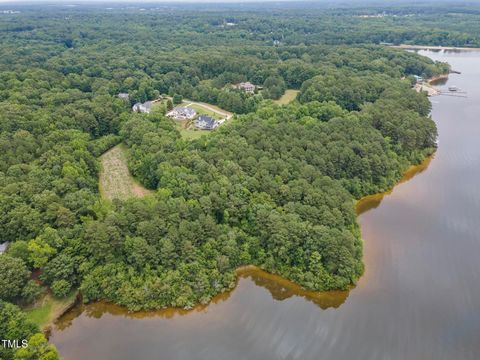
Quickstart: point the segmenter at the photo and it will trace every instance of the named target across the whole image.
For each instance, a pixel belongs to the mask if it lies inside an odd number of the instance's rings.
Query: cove
[[[104,303],[79,306],[59,320],[52,330],[50,341],[57,346],[61,355],[67,360],[94,359],[228,360],[259,359],[332,359],[467,360],[480,358],[480,290],[478,283],[480,276],[480,238],[478,227],[480,208],[480,104],[480,52],[431,52],[421,51],[420,53],[449,63],[462,74],[452,74],[446,84],[436,84],[439,89],[454,85],[467,92],[468,98],[432,96],[433,116],[439,131],[439,148],[434,156],[389,193],[377,195],[359,203],[358,209],[364,247],[365,274],[350,292],[340,292],[310,296],[278,278],[253,270],[244,272],[233,291],[216,297],[210,305],[196,308],[191,311],[169,310],[152,313],[127,313],[124,309]]]

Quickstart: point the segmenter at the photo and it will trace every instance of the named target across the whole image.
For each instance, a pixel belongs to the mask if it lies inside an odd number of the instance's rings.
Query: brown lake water
[[[454,85],[467,92],[467,98],[440,96],[431,98],[433,105],[432,115],[439,129],[439,148],[435,155],[414,171],[390,193],[372,197],[358,205],[363,212],[359,217],[364,241],[365,274],[351,291],[316,294],[305,292],[289,282],[255,270],[245,270],[232,293],[220,295],[211,304],[190,311],[168,310],[151,313],[128,314],[122,308],[101,303],[78,307],[62,318],[53,329],[50,340],[66,360],[278,360],[350,360],[478,360],[480,356],[480,52],[426,52],[421,53],[435,59],[449,62],[462,75],[452,74],[446,84],[437,86],[442,89]]]

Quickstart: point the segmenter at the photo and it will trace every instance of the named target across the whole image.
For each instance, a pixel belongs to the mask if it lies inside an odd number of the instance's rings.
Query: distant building
[[[417,83],[419,83],[423,82],[423,78],[422,77],[417,75],[413,75]]]
[[[189,120],[194,118],[197,114],[195,110],[191,108],[187,107],[176,107],[167,113],[166,116],[171,117],[177,120]]]
[[[0,245],[0,254],[4,253],[7,249],[9,245],[9,242],[5,242],[1,244]]]
[[[129,99],[129,94],[127,93],[120,93],[116,96],[119,98],[127,100]]]
[[[216,120],[208,116],[202,115],[195,121],[195,127],[199,129],[206,130],[212,130],[218,127],[220,123]]]
[[[133,105],[132,110],[135,112],[144,113],[148,113],[152,110],[151,109],[153,103],[152,101],[148,101],[144,103],[139,103],[139,102]]]
[[[242,82],[236,85],[235,84],[235,88],[243,90],[246,92],[253,93],[255,90],[256,86],[253,84],[249,82]]]

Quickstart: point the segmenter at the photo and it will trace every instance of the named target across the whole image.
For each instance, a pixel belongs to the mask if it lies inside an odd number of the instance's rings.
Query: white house
[[[132,110],[135,112],[145,113],[149,113],[151,110],[151,108],[153,103],[152,101],[148,101],[144,103],[139,103],[139,102],[133,105]]]
[[[189,120],[194,118],[197,114],[195,110],[191,108],[185,107],[176,107],[166,114],[166,116],[171,117],[177,120]]]
[[[253,84],[249,82],[242,82],[236,85],[235,84],[235,88],[243,90],[246,92],[253,93],[255,90],[256,86]]]

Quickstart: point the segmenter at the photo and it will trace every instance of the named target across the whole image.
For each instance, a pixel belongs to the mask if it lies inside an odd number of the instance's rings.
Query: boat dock
[[[467,98],[467,92],[463,91],[460,89],[455,87],[451,87],[447,90],[440,90],[426,82],[421,82],[423,83],[419,83],[415,84],[414,89],[418,92],[426,92],[429,97],[434,96],[445,96],[458,97]]]

